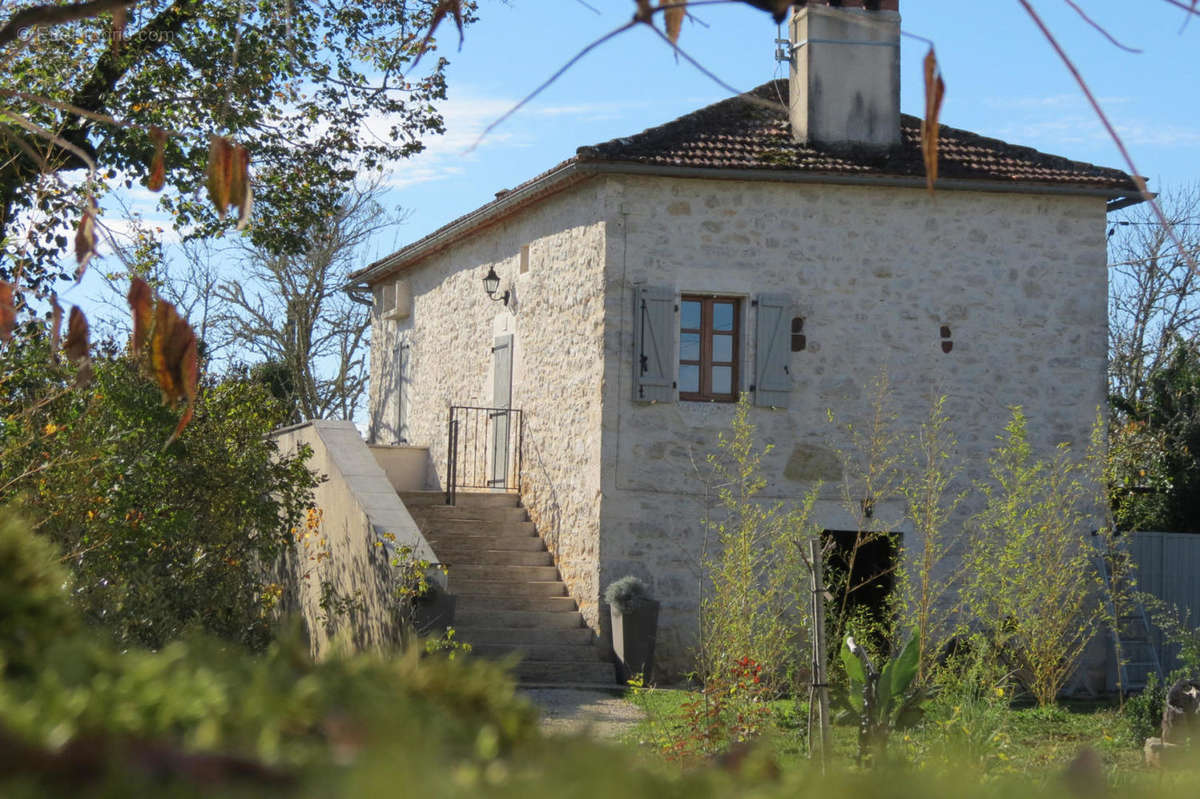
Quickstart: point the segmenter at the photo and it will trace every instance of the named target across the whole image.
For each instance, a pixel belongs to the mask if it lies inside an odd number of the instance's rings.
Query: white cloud
[[[1084,109],[1089,107],[1086,99],[1078,93],[1065,93],[1057,95],[1037,96],[989,97],[983,99],[983,104],[991,108],[1012,110],[1015,109]],[[1132,102],[1132,98],[1124,97],[1102,97],[1097,99],[1102,107],[1127,104]]]
[[[439,105],[445,121],[445,134],[425,139],[425,149],[419,154],[396,166],[385,181],[386,185],[398,189],[462,174],[468,171],[468,165],[498,151],[531,148],[539,142],[537,128],[540,120],[568,117],[589,121],[617,118],[631,105],[620,103],[602,103],[544,106],[533,104],[523,107],[496,129],[483,135],[487,127],[498,120],[519,102],[519,97],[483,97],[460,91],[459,95]],[[366,127],[376,136],[384,136],[390,125],[386,119],[377,117],[368,121]]]
[[[1112,141],[1109,133],[1094,115],[1086,114],[1057,115],[1054,119],[1031,119],[1013,122],[995,133],[1001,138],[1017,142],[1048,141],[1064,144],[1094,144]],[[1200,146],[1200,129],[1170,124],[1157,124],[1150,122],[1115,122],[1115,128],[1126,145],[1136,147],[1189,147]]]

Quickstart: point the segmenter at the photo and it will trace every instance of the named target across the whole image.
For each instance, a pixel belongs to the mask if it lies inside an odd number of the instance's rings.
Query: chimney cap
[[[809,5],[817,5],[847,8],[862,8],[869,11],[881,10],[898,12],[899,0],[799,0],[793,4],[799,9]]]

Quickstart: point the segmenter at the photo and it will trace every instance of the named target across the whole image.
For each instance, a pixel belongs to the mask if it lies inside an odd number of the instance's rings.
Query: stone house
[[[482,469],[482,485],[516,490],[584,624],[604,640],[604,585],[630,572],[644,578],[662,603],[658,661],[682,669],[695,634],[705,498],[695,465],[728,428],[738,394],[747,393],[760,437],[775,446],[765,463],[768,498],[796,498],[823,482],[814,513],[828,531],[855,529],[840,497],[838,449],[847,442],[826,411],[849,423],[868,418],[874,377],[887,370],[900,425],[913,429],[927,416],[932,396],[944,395],[970,479],[983,476],[989,451],[1014,405],[1024,406],[1037,447],[1085,441],[1106,394],[1106,212],[1143,199],[1129,175],[942,126],[937,191],[927,191],[919,142],[920,120],[899,112],[899,13],[894,2],[827,5],[813,1],[792,17],[792,75],[632,136],[578,149],[575,156],[355,274],[356,283],[373,288],[370,443],[429,447],[426,489],[448,489],[452,470]],[[450,406],[520,409],[520,417],[492,411],[450,434]],[[535,613],[522,621],[511,613],[513,627],[540,625]],[[901,517],[897,507],[880,507],[877,514]],[[483,284],[490,275],[500,283],[490,295]]]

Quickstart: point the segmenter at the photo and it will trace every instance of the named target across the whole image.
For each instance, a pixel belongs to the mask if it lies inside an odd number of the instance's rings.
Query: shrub
[[[632,575],[627,575],[609,584],[605,590],[604,595],[605,602],[622,614],[629,614],[653,601],[648,588],[642,580]]]
[[[94,381],[88,388],[71,390],[71,370],[51,365],[47,343],[35,337],[0,353],[0,385],[18,389],[0,399],[0,504],[18,502],[40,533],[55,544],[74,576],[74,597],[89,620],[108,626],[119,642],[158,648],[193,627],[260,649],[271,637],[271,608],[281,590],[266,577],[266,568],[292,542],[290,532],[308,504],[314,480],[301,457],[281,457],[266,435],[282,417],[280,408],[262,387],[240,377],[205,381],[195,417],[179,440],[163,448],[178,414],[162,404],[159,392],[133,359],[111,353],[96,360]]]
[[[1009,668],[1022,674],[1029,689],[1041,707],[1052,703],[1073,670],[1102,617],[1098,578],[1085,536],[1094,523],[1096,487],[1087,460],[1074,458],[1068,448],[1061,445],[1050,459],[1036,459],[1028,439],[1025,416],[1015,407],[990,461],[990,480],[980,487],[986,505],[973,519],[973,536],[964,560],[967,572],[966,601],[974,619],[992,625],[979,634]]]
[[[1167,690],[1178,676],[1174,673],[1164,682],[1160,682],[1157,674],[1149,673],[1146,679],[1145,686],[1139,694],[1130,697],[1126,700],[1121,711],[1129,726],[1130,735],[1135,743],[1139,744],[1152,737],[1160,737],[1162,733],[1162,719],[1166,701]]]

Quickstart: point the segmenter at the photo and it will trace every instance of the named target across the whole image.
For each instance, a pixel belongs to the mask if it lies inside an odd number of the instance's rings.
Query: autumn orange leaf
[[[209,196],[220,217],[224,218],[228,208],[230,200],[232,161],[232,146],[227,138],[220,136],[213,135],[210,140],[209,160],[208,164],[207,181]]]
[[[939,68],[934,50],[932,45],[924,60],[925,98],[925,114],[922,120],[920,134],[922,151],[927,177],[927,187],[932,193],[938,172],[938,122],[940,111],[946,88]]]
[[[10,341],[15,327],[15,318],[14,289],[13,284],[5,281],[0,281],[0,342],[6,343]]]
[[[68,333],[65,345],[66,354],[73,362],[79,362],[89,357],[90,347],[90,341],[89,326],[85,314],[78,306],[73,306],[69,315]]]
[[[664,22],[667,35],[672,44],[677,43],[682,28],[682,24],[686,15],[686,0],[659,0],[660,7],[664,8]]]
[[[75,253],[78,265],[75,275],[76,282],[80,281],[90,260],[95,253],[95,220],[97,212],[97,207],[94,197],[89,197],[87,205],[76,232],[75,241]]]
[[[165,443],[164,447],[175,441],[192,418],[198,390],[199,372],[198,348],[194,331],[169,302],[159,299],[155,308],[153,332],[151,336],[151,360],[155,377],[161,390],[164,404],[175,407],[180,399],[187,399],[187,407],[175,430]]]
[[[237,229],[243,229],[249,218],[250,209],[252,204],[252,193],[249,174],[249,158],[248,151],[243,145],[233,145],[230,157],[230,184],[229,199],[230,205],[239,208],[239,213]]]
[[[131,279],[131,284],[127,297],[131,310],[133,329],[131,342],[133,355],[140,356],[143,349],[153,320],[152,301],[152,291],[147,282],[135,274]]]
[[[75,383],[78,386],[88,385],[92,380],[93,376],[92,364],[90,356],[90,336],[89,327],[85,314],[78,306],[73,306],[69,315],[67,338],[65,344],[65,351],[69,359],[78,365]]]
[[[175,377],[177,372],[170,360],[170,342],[174,334],[174,326],[183,321],[171,303],[159,300],[155,308],[153,330],[150,343],[150,354],[154,377],[160,388],[163,404],[175,405],[181,392],[180,386]]]
[[[50,332],[51,356],[54,363],[59,363],[59,353],[61,346],[61,329],[63,313],[62,307],[58,304],[56,294],[52,294],[50,300],[52,310]]]
[[[161,128],[154,126],[150,128],[150,137],[155,146],[155,151],[151,163],[150,173],[147,180],[147,187],[154,192],[161,191],[165,184],[165,156],[164,152],[166,139],[166,132]]]
[[[462,6],[463,0],[440,0],[432,13],[429,29],[417,48],[417,53],[413,63],[414,68],[424,54],[438,27],[448,14],[452,14],[457,27],[460,39],[459,45],[460,50],[463,42],[463,30],[464,20]]]
[[[149,342],[149,359],[153,377],[160,389],[163,403],[174,408],[182,398],[187,401],[187,406],[176,428],[164,444],[164,448],[176,440],[193,417],[199,383],[198,343],[194,331],[171,303],[154,297],[152,289],[144,279],[136,275],[131,277],[131,285],[127,296],[133,319],[133,330],[131,348],[135,356],[141,356]]]
[[[179,366],[179,376],[187,403],[187,406],[174,431],[164,444],[164,448],[174,442],[193,418],[197,395],[199,379],[199,370],[198,347],[194,334],[188,325],[187,330],[190,336],[184,348]]]

